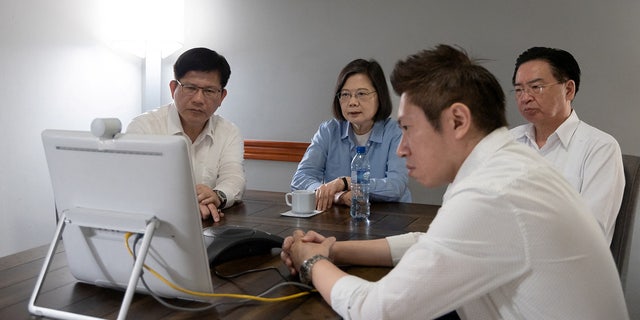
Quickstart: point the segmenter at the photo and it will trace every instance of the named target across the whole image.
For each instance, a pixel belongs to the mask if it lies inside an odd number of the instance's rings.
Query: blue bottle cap
[[[357,146],[356,149],[356,153],[364,153],[362,154],[366,153],[366,146]]]

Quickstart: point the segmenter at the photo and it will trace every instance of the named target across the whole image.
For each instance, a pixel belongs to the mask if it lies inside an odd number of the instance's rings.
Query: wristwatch
[[[312,277],[311,272],[314,265],[317,261],[325,259],[325,260],[329,260],[329,258],[325,256],[318,254],[310,258],[305,260],[301,265],[299,270],[299,274],[300,280],[303,284],[307,284],[308,285],[312,283]]]
[[[344,186],[342,191],[348,191],[349,189],[348,183],[346,177],[341,177],[342,183],[343,181]]]
[[[213,190],[221,201],[219,205],[218,206],[219,209],[224,208],[227,202],[227,198],[225,193],[219,190]]]

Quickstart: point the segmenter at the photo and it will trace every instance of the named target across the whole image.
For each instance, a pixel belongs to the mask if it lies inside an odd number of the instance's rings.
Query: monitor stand
[[[56,230],[53,241],[51,243],[28,306],[29,311],[34,315],[61,319],[101,319],[99,318],[34,305],[41,290],[42,286],[65,227],[68,224],[75,224],[82,227],[107,229],[134,233],[143,233],[142,245],[133,267],[117,319],[125,319],[135,291],[154,232],[159,225],[159,220],[153,216],[140,214],[123,213],[110,211],[82,208],[74,208],[63,213]]]

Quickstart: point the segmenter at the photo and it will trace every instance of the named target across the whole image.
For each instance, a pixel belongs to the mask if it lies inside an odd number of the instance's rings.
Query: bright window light
[[[159,50],[163,59],[181,48],[184,40],[184,0],[100,0],[102,32],[104,37],[108,44],[116,49],[126,51],[142,58],[146,57],[151,49],[154,56]]]

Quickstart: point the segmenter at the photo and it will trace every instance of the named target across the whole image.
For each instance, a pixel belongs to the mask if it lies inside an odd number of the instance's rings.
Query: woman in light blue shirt
[[[370,196],[372,201],[411,202],[411,196],[408,186],[408,174],[404,159],[397,157],[396,152],[402,133],[396,121],[390,118],[392,110],[391,100],[385,76],[381,66],[374,60],[356,59],[345,66],[338,76],[333,103],[334,118],[321,124],[297,169],[293,177],[291,185],[292,190],[316,190],[317,210],[325,210],[335,204],[351,205],[350,176],[350,164],[357,145],[367,146],[367,157],[371,166],[370,187]]]

